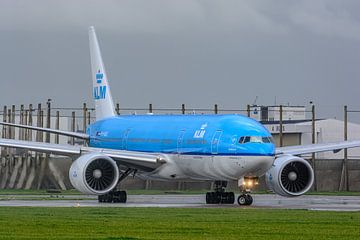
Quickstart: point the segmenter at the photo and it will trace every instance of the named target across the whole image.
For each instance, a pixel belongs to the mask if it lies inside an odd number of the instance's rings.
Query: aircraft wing
[[[70,156],[76,157],[82,154],[91,153],[95,152],[104,154],[112,158],[116,161],[125,166],[136,168],[142,170],[149,171],[153,170],[158,167],[162,164],[166,162],[164,156],[157,154],[149,154],[140,152],[136,152],[120,150],[105,149],[79,146],[67,145],[56,144],[37,142],[16,140],[10,139],[4,139],[0,138],[0,146],[5,147],[17,148],[46,153],[59,155]]]
[[[0,125],[23,128],[28,129],[34,130],[47,132],[61,135],[78,138],[82,139],[89,140],[89,135],[83,133],[79,133],[67,131],[59,130],[48,128],[37,127],[33,126],[17,124],[4,122],[0,122]]]
[[[312,153],[329,151],[333,151],[334,153],[338,152],[343,149],[349,148],[360,147],[360,140],[357,140],[353,141],[346,141],[330,143],[314,144],[307,145],[303,145],[284,147],[280,147],[276,149],[276,151],[275,155],[282,155],[286,154],[293,155],[298,155]]]

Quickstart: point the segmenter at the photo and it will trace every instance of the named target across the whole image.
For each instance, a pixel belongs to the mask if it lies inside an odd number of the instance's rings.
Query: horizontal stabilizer
[[[88,140],[89,140],[90,136],[86,134],[60,130],[52,129],[48,128],[44,128],[32,126],[17,124],[4,122],[0,122],[0,125],[23,128],[28,129],[46,132],[62,135],[72,137]]]

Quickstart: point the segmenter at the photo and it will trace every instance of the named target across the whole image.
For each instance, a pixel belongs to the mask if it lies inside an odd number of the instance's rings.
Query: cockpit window
[[[262,143],[263,141],[262,137],[257,136],[254,136],[250,137],[250,142],[258,143]]]
[[[239,142],[240,144],[249,143],[247,142],[256,143],[272,143],[274,142],[272,137],[268,137],[254,136],[242,136],[244,137],[240,137]]]

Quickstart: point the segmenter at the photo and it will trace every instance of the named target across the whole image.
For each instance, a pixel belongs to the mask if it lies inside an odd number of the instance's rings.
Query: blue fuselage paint
[[[275,148],[274,143],[258,143],[250,142],[241,144],[238,139],[243,136],[252,136],[271,137],[271,135],[265,127],[255,120],[239,115],[131,115],[127,116],[119,116],[102,120],[90,125],[86,132],[91,136],[89,146],[94,147],[134,151],[164,153],[174,153],[194,155],[231,155],[254,156],[274,156]]]

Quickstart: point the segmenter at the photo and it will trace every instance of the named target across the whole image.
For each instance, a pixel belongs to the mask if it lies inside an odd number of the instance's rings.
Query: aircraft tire
[[[253,203],[253,199],[251,195],[247,194],[246,195],[247,204],[245,205],[251,205]]]
[[[120,191],[120,200],[119,198],[120,201],[118,202],[122,203],[126,203],[127,201],[127,195],[126,191]]]
[[[218,204],[222,202],[222,193],[216,192],[207,192],[206,195],[206,203],[209,204]]]
[[[212,204],[211,192],[207,192],[206,195],[206,204]]]
[[[230,204],[234,204],[235,200],[235,196],[234,192],[229,192],[228,195],[228,199],[227,203]]]
[[[253,199],[251,195],[249,194],[242,194],[238,197],[237,201],[239,205],[243,206],[247,206],[252,204],[253,203]]]
[[[245,194],[241,194],[238,198],[237,201],[240,206],[246,205],[246,195]]]

